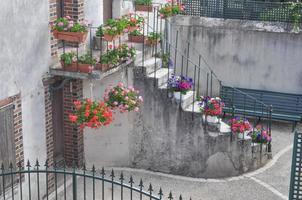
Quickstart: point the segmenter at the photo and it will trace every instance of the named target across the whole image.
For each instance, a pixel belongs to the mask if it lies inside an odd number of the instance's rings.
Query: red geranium
[[[248,120],[240,117],[236,117],[230,120],[232,132],[235,133],[244,133],[245,131],[249,131],[251,130],[251,126]]]
[[[113,120],[112,113],[111,109],[104,104],[104,102],[95,102],[90,100],[92,99],[87,99],[82,101],[78,101],[78,100],[74,102],[74,107],[75,105],[76,109],[74,113],[69,115],[69,117],[70,121],[79,125],[80,125],[80,128],[88,127],[93,128],[99,128],[103,126],[109,125],[112,121]]]

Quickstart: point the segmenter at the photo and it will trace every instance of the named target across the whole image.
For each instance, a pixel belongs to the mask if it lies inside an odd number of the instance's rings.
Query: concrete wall
[[[50,41],[48,22],[49,20],[48,1],[30,0],[15,0],[11,1],[0,1],[1,10],[0,15],[0,62],[1,66],[0,75],[0,83],[1,87],[0,94],[0,100],[21,92],[22,102],[24,148],[25,160],[29,159],[33,162],[37,157],[43,162],[46,157],[46,153],[44,111],[44,91],[42,83],[42,77],[48,70],[50,58]]]
[[[172,33],[174,33],[172,40],[175,45],[175,38],[176,30],[179,30],[179,49],[183,49],[184,54],[186,55],[187,41],[190,41],[190,58],[198,65],[198,55],[201,53],[207,62],[220,79],[227,85],[239,87],[293,93],[302,93],[302,71],[300,59],[302,51],[301,45],[302,43],[302,34],[288,33],[286,24],[276,24],[250,21],[230,20],[182,16],[178,16],[172,19]],[[202,61],[202,67],[206,70],[206,64]],[[182,62],[179,57],[178,63]],[[193,68],[191,65],[191,76]]]
[[[101,81],[85,81],[84,94],[87,97],[91,97],[90,90],[90,84],[94,84],[93,95],[94,99],[102,99],[104,91],[110,84],[116,85],[120,80],[129,85],[133,85],[140,90],[145,101],[139,113],[119,114],[115,115],[115,121],[110,126],[101,128],[97,130],[85,129],[84,133],[85,155],[85,160],[88,168],[95,164],[96,168],[107,167],[131,167],[187,176],[212,178],[232,176],[238,175],[262,166],[266,159],[259,161],[258,154],[252,154],[251,145],[250,141],[242,142],[238,142],[235,138],[232,142],[230,136],[226,135],[214,136],[204,131],[201,119],[200,114],[196,114],[194,120],[192,120],[192,114],[180,110],[178,105],[172,102],[167,96],[167,91],[157,89],[154,85],[152,79],[146,79],[140,68],[135,68],[133,73],[131,68],[122,70]]]
[[[102,24],[103,22],[103,0],[88,0],[90,1],[85,1],[85,6],[84,10],[85,14],[85,19],[89,21],[88,22],[92,23],[92,25],[96,27]]]

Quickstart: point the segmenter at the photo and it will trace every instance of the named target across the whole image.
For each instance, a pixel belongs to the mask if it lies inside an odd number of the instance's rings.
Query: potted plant
[[[204,97],[202,96],[198,99],[202,102],[200,103],[199,104],[200,110],[202,110],[206,117],[206,121],[209,123],[215,124],[219,123],[219,121],[218,117],[222,115],[223,111],[224,104],[219,97],[213,98],[212,98],[208,96]]]
[[[168,87],[169,91],[173,92],[174,96],[174,97],[176,100],[180,100],[181,96],[182,95],[186,95],[187,92],[192,89],[193,83],[193,82],[192,78],[187,77],[183,76],[177,76],[173,74],[172,75],[168,80]]]
[[[238,139],[250,139],[251,126],[248,120],[244,118],[238,117],[236,117],[230,120],[232,133],[237,134]]]
[[[160,41],[161,37],[161,34],[156,32],[153,32],[149,33],[149,34],[146,41],[146,45],[149,45],[153,46],[157,45]]]
[[[148,12],[152,12],[153,8],[152,4],[152,0],[135,0],[135,10],[138,11]]]
[[[260,125],[259,125],[257,126],[256,127],[252,132],[251,136],[252,140],[253,143],[262,144],[266,144],[270,142],[271,142],[272,139],[267,130],[265,130],[265,128]]]
[[[84,73],[91,73],[93,68],[93,66],[96,62],[96,60],[92,57],[90,53],[87,53],[83,55],[78,58],[74,52],[71,52],[67,53],[63,53],[61,56],[61,64],[64,70],[67,71],[75,72],[78,71]]]
[[[165,18],[177,15],[178,14],[184,13],[183,12],[185,7],[184,6],[184,5],[178,3],[177,1],[173,0],[171,0],[173,1],[166,4],[160,9],[159,10],[160,16],[161,18]]]
[[[69,117],[70,121],[75,124],[80,126],[81,130],[85,127],[87,127],[95,129],[100,128],[100,127],[109,125],[112,122],[113,118],[113,114],[110,108],[103,102],[92,101],[91,99],[86,99],[82,101],[78,100],[74,102],[75,112],[69,115]]]
[[[105,51],[106,49],[105,39],[104,41],[103,39],[104,35],[103,31],[103,27],[102,25],[98,27],[94,37],[93,38],[94,45],[93,45],[95,50],[100,50]]]
[[[144,23],[144,18],[138,15],[130,14],[128,15],[127,15],[123,17],[127,22],[128,26],[127,28],[127,32],[132,32],[139,29]]]
[[[119,19],[108,19],[106,22],[103,30],[104,38],[107,41],[112,41],[116,39],[122,34],[125,32],[128,32],[128,22],[125,18],[121,18]]]
[[[144,37],[143,33],[142,33],[138,30],[134,30],[136,31],[133,31],[128,34],[128,38],[129,42],[138,43],[143,43],[144,41]]]
[[[122,113],[127,112],[134,111],[138,112],[139,110],[140,105],[143,101],[143,97],[139,96],[139,91],[134,89],[133,87],[128,87],[124,86],[124,84],[120,82],[116,87],[106,89],[104,97],[104,99],[106,103],[109,107],[113,109],[117,109]]]
[[[103,71],[106,71],[111,68],[119,64],[120,60],[119,56],[119,52],[118,48],[114,48],[110,47],[110,48],[105,54],[101,55],[99,63],[96,64],[96,68],[95,69]]]
[[[123,44],[119,46],[118,49],[119,59],[120,57],[121,62],[124,62],[130,60],[134,58],[136,54],[136,49],[133,47],[131,46],[130,48],[127,44]]]
[[[52,26],[53,34],[56,39],[63,40],[71,42],[76,42],[80,43],[85,41],[87,37],[87,32],[88,26],[85,22],[85,21],[78,23],[80,22],[75,22],[68,16],[64,18],[58,18],[54,23]]]

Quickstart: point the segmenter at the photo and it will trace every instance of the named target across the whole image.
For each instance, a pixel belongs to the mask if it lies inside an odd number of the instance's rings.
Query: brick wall
[[[82,21],[84,18],[84,0],[65,0],[64,3],[64,15],[72,17],[75,21]]]
[[[71,167],[74,163],[78,166],[82,166],[84,159],[84,144],[83,131],[77,126],[71,123],[69,119],[69,114],[73,112],[75,108],[74,109],[73,102],[76,100],[83,98],[83,84],[82,80],[72,80],[64,85],[63,93],[64,103],[63,107],[64,109],[63,114],[64,112],[64,139],[65,143],[64,152],[64,157],[67,165]]]
[[[22,167],[24,163],[24,157],[23,142],[23,138],[22,119],[22,107],[21,94],[15,95],[17,96],[12,97],[14,106],[14,112],[13,110],[14,118],[14,126],[15,144],[16,162],[17,164],[20,163]]]
[[[49,9],[50,23],[53,23],[57,18],[57,0],[49,0]],[[53,57],[57,56],[58,45],[58,41],[54,38],[50,27],[50,34],[51,38],[50,42],[51,48],[51,56]]]

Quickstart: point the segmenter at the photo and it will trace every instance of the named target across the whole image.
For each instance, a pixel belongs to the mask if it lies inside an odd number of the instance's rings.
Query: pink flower
[[[116,101],[112,103],[116,106],[118,105],[118,102]]]
[[[66,16],[66,19],[70,20],[72,18],[70,16]]]
[[[125,85],[121,82],[119,82],[118,85],[119,87],[123,87]]]
[[[140,102],[143,102],[143,97],[142,96],[138,96],[140,97],[138,98]]]
[[[63,22],[59,22],[58,25],[59,26],[63,27],[64,25],[64,23]]]
[[[128,95],[127,97],[126,95],[125,100],[128,101],[129,99]]]
[[[135,107],[134,111],[137,112],[139,111],[139,108],[137,107]]]

